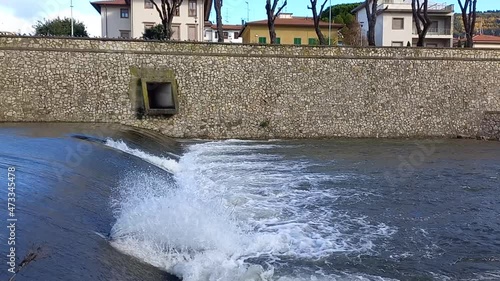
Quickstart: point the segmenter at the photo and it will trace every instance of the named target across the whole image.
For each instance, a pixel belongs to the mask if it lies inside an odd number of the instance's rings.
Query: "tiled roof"
[[[106,1],[97,1],[91,2],[91,4],[100,14],[101,10],[101,6],[111,5],[118,6],[130,6],[130,0],[108,0]],[[212,4],[212,0],[204,0],[205,20],[208,20],[210,13]]]
[[[97,1],[91,2],[91,4],[100,14],[101,10],[101,6],[108,6],[106,5],[115,6],[127,6],[129,5],[128,1],[124,0],[111,0],[106,1]]]
[[[314,22],[313,18],[309,17],[302,17],[280,18],[276,18],[274,23],[275,27],[285,26],[306,27],[314,27]],[[263,26],[261,25],[267,26],[268,22],[267,20],[261,20],[259,21],[247,22],[243,27],[240,34],[242,34],[247,26]],[[330,25],[327,21],[320,21],[319,26],[327,29]],[[332,23],[331,26],[332,28],[341,29],[345,25],[336,23]]]
[[[275,26],[309,26],[314,27],[314,23],[313,18],[309,17],[293,17],[291,18],[276,18],[275,22]],[[258,21],[248,22],[247,25],[267,25],[268,20],[260,20],[262,21]],[[336,28],[341,28],[345,25],[342,24],[332,23],[331,27]],[[320,23],[319,23],[321,27],[328,27],[329,23],[326,21],[320,21]]]
[[[351,11],[351,13],[355,13],[361,10],[362,9],[364,9],[366,5],[366,3],[364,0],[362,3]],[[371,4],[371,1],[370,2]]]
[[[477,35],[473,37],[473,42],[476,43],[485,43],[496,44],[500,44],[500,36],[486,35]]]
[[[223,30],[241,30],[243,26],[241,25],[223,25]],[[217,25],[212,23],[211,28],[215,30],[217,29]]]
[[[105,1],[97,1],[91,2],[92,4],[103,5],[128,5],[127,1],[125,0],[109,0]]]

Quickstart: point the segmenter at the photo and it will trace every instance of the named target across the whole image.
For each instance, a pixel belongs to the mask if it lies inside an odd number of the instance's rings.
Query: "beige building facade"
[[[477,35],[473,37],[473,43],[474,41],[473,47],[475,48],[490,49],[500,49],[500,36],[486,35],[484,35],[480,34],[482,35]]]
[[[240,35],[241,30],[243,26],[241,25],[235,25],[223,24],[223,31],[224,43],[242,43],[242,38]],[[204,42],[218,42],[218,38],[217,25],[210,22],[205,22],[205,27]]]
[[[101,16],[101,36],[105,38],[141,38],[145,30],[161,23],[160,17],[156,9],[150,0],[113,0],[109,1],[99,1],[91,3]],[[211,7],[211,0],[185,0],[176,12],[172,25],[173,34],[171,39],[179,41],[203,41],[205,19],[208,19]],[[160,1],[156,2],[160,5]]]

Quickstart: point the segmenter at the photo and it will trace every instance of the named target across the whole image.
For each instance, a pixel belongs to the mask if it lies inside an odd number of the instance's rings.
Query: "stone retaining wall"
[[[187,43],[169,43],[90,39],[86,40],[18,37],[0,37],[0,121],[45,122],[115,122],[159,131],[171,137],[204,138],[290,138],[343,136],[350,137],[379,137],[475,136],[491,131],[484,128],[485,112],[500,111],[500,50],[405,48],[343,48],[337,47],[275,46]],[[163,72],[172,70],[178,83],[179,113],[171,117],[150,117],[137,114],[134,89],[137,81],[130,69],[142,69]]]
[[[481,131],[479,135],[480,136],[487,139],[494,140],[500,140],[500,111],[496,112],[486,112],[481,124]]]

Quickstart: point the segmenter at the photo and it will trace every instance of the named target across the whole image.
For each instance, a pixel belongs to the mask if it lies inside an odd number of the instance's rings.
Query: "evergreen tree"
[[[35,35],[42,36],[71,36],[71,18],[66,18],[62,19],[58,17],[58,18],[52,20],[38,21],[33,27],[35,30]],[[88,33],[87,33],[85,25],[81,22],[74,20],[73,27],[75,37],[88,37]]]
[[[164,33],[164,28],[162,24],[158,24],[150,28],[147,28],[143,34],[143,39],[150,40],[164,40],[166,37]]]

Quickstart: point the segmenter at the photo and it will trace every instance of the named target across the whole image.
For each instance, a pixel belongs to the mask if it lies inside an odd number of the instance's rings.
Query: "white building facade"
[[[101,15],[102,37],[107,38],[142,38],[145,29],[150,28],[161,23],[160,17],[156,9],[150,0],[112,0],[108,1],[99,1],[91,3],[94,7]],[[173,34],[171,39],[179,41],[204,41],[204,21],[208,18],[211,7],[211,0],[184,0],[182,4],[177,11],[172,23],[172,28]],[[159,6],[161,1],[157,0]]]
[[[377,46],[407,46],[409,41],[410,46],[416,46],[418,40],[418,36],[412,11],[411,0],[379,0],[377,20],[375,30],[375,42]],[[429,47],[453,47],[454,5],[448,5],[440,3],[429,3],[428,13],[432,23],[427,33],[424,46]],[[356,13],[357,20],[360,24],[365,35],[368,30],[368,22],[364,3],[352,11]]]
[[[223,31],[224,43],[242,43],[242,37],[239,36],[243,26],[241,25],[223,25]],[[218,38],[217,25],[214,25],[209,22],[205,24],[205,28],[204,41],[207,42],[218,42]]]

